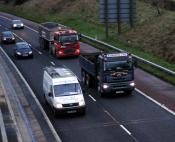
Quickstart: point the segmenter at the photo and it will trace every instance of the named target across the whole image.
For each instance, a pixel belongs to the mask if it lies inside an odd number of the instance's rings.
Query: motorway
[[[174,142],[175,136],[175,117],[173,112],[171,113],[158,105],[138,92],[139,91],[134,91],[132,95],[128,96],[116,96],[101,98],[97,95],[97,91],[93,89],[88,89],[84,87],[85,92],[84,94],[87,106],[87,110],[86,115],[83,116],[71,115],[54,118],[51,110],[49,106],[45,105],[43,95],[42,86],[42,82],[43,68],[47,66],[55,66],[64,65],[72,70],[78,77],[81,81],[79,62],[78,64],[78,58],[57,59],[49,55],[48,51],[44,51],[40,49],[38,41],[37,24],[27,20],[23,20],[26,25],[24,29],[20,30],[12,30],[15,34],[18,42],[24,40],[28,42],[31,46],[34,52],[34,58],[32,59],[16,60],[13,55],[13,44],[3,45],[2,46],[5,51],[9,56],[18,68],[31,87],[46,112],[52,123],[55,129],[63,142]],[[11,29],[11,23],[9,19],[1,17],[2,13],[0,15],[0,32],[7,29]],[[144,90],[149,90],[148,85],[150,80],[147,78],[145,78],[145,82],[139,78],[135,79],[138,81],[143,82],[137,85]],[[86,44],[82,43],[81,46],[81,52],[94,52],[96,49]],[[167,97],[171,96],[170,105],[175,108],[174,105],[174,95],[172,98],[172,95],[167,93]],[[136,69],[137,75],[141,77],[142,73],[139,69]],[[175,92],[175,87],[170,85],[169,89]],[[8,15],[8,18],[16,18]],[[160,93],[157,92],[151,96],[153,96]],[[150,94],[155,92],[151,91],[150,90]],[[156,81],[154,78],[154,84]]]

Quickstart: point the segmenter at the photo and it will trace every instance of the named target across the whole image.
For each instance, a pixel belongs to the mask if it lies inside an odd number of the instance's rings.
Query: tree
[[[161,14],[160,9],[159,5],[160,7],[160,1],[158,0],[153,0],[152,5],[156,7],[157,13],[157,15],[160,15]]]

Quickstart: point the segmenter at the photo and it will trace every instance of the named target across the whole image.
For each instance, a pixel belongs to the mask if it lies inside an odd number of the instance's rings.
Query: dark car
[[[24,26],[24,25],[22,21],[20,20],[12,20],[12,29],[21,29],[22,28],[23,30]]]
[[[27,42],[19,42],[17,43],[16,44],[16,45],[14,49],[14,55],[17,59],[21,57],[22,58],[29,57],[33,58],[33,54],[32,50]]]
[[[15,43],[15,37],[11,31],[5,31],[1,33],[1,42],[4,43]]]

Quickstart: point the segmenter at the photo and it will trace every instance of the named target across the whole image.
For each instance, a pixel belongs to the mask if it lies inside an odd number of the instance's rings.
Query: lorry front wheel
[[[91,85],[91,78],[87,73],[86,75],[86,84],[90,89]]]
[[[86,74],[83,70],[82,72],[82,81],[85,86],[86,83]]]
[[[98,83],[98,93],[100,97],[104,97],[105,95],[101,90],[100,83]]]

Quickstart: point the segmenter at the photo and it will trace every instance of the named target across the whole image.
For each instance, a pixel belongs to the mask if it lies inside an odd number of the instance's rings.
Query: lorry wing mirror
[[[82,38],[82,34],[80,33],[78,35],[80,41]]]
[[[136,68],[137,68],[138,65],[137,60],[134,60],[133,63]]]

